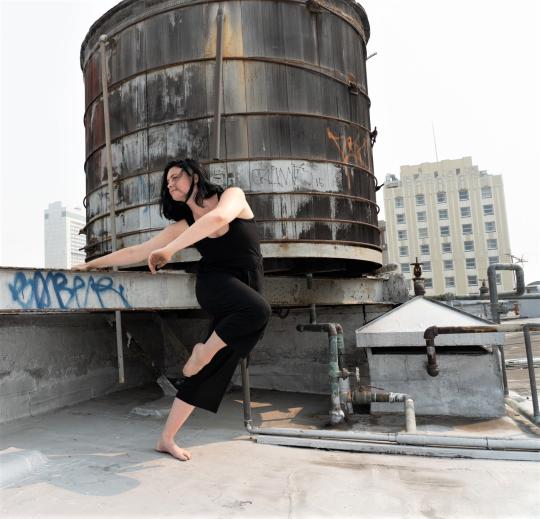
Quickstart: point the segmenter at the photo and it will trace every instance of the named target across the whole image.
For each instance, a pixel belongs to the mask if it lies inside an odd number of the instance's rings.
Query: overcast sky
[[[540,52],[539,9],[535,0],[516,0],[512,2],[492,0],[363,0],[372,27],[368,53],[378,53],[367,62],[372,125],[378,127],[379,135],[374,150],[375,172],[381,183],[387,173],[399,174],[399,166],[435,160],[432,123],[435,128],[439,160],[471,156],[475,165],[491,174],[503,174],[512,253],[528,260],[524,265],[527,283],[540,278],[540,234],[539,230],[540,176],[540,83],[538,69]],[[49,203],[59,200],[68,206],[82,206],[85,188],[84,173],[84,88],[79,62],[80,45],[92,23],[107,10],[118,3],[114,0],[0,1],[0,266],[44,266],[43,213]]]

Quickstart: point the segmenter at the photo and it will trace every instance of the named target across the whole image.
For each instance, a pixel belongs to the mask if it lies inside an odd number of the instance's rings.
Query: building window
[[[493,250],[497,249],[497,239],[488,239],[487,242],[487,246],[488,250]]]
[[[468,201],[469,199],[469,193],[467,189],[460,189],[459,192],[459,200],[462,201]]]
[[[466,258],[466,268],[469,269],[475,269],[476,267],[476,262],[475,258]]]
[[[433,287],[432,278],[425,278],[424,283],[425,288],[431,288]]]
[[[418,231],[419,238],[428,238],[428,228],[419,228]]]
[[[442,253],[451,253],[452,251],[452,247],[451,243],[442,243]]]
[[[431,272],[432,270],[431,265],[431,261],[426,261],[421,263],[423,263],[423,264],[422,268],[423,272]]]
[[[464,251],[466,252],[470,252],[474,251],[474,241],[464,241]]]
[[[443,260],[443,266],[444,270],[453,270],[453,260]]]
[[[410,271],[410,264],[408,263],[401,263],[401,271],[404,273],[409,273]]]
[[[486,198],[492,198],[492,191],[490,186],[483,186],[481,189],[481,198],[485,199]]]
[[[465,207],[460,207],[460,211],[461,215],[462,218],[466,218],[471,216],[471,208],[468,206],[463,206]]]
[[[460,168],[456,168],[456,175],[459,175],[460,173]]]
[[[434,178],[437,178],[438,176],[438,171],[434,171]]]
[[[485,222],[485,232],[488,233],[492,232],[496,232],[496,226],[494,221],[490,221],[492,222]]]
[[[415,213],[417,214],[417,221],[420,222],[425,222],[426,220],[426,212],[424,211],[423,211]]]
[[[488,257],[489,265],[490,265],[494,264],[499,263],[499,256],[490,256]]]
[[[425,198],[423,194],[418,194],[415,196],[416,204],[417,206],[421,206],[425,205]]]
[[[401,214],[396,214],[396,218],[397,224],[405,224],[405,214],[403,213]]]
[[[398,240],[402,241],[407,239],[407,231],[405,230],[398,230]]]
[[[472,224],[462,224],[462,231],[463,235],[465,235],[472,234]]]
[[[406,246],[400,246],[399,249],[399,255],[402,257],[408,256],[408,247]]]
[[[478,282],[477,277],[476,275],[469,275],[467,276],[468,286],[478,286]]]
[[[446,192],[442,191],[438,191],[440,192],[437,192],[437,203],[446,203],[447,201],[447,197]]]
[[[499,286],[502,282],[501,275],[502,274],[498,273],[496,275],[496,282]]]
[[[443,237],[450,236],[450,233],[449,226],[441,226],[440,229],[440,235]]]
[[[493,205],[489,204],[490,205],[483,205],[483,212],[484,216],[487,216],[494,215]]]
[[[430,253],[430,249],[429,244],[424,244],[420,245],[420,254],[423,255],[429,255]]]
[[[447,209],[443,209],[438,211],[438,215],[440,220],[448,220],[448,211]]]
[[[451,288],[455,287],[455,281],[454,277],[445,277],[445,287],[447,288]]]
[[[404,206],[404,204],[403,197],[399,196],[394,199],[395,208],[403,208]]]

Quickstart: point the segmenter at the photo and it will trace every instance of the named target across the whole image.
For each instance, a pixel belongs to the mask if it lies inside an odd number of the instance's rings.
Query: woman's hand
[[[164,267],[172,258],[172,253],[166,247],[155,250],[148,257],[148,264],[150,271],[154,274],[158,270]]]
[[[73,265],[71,268],[71,270],[80,271],[87,271],[91,269],[92,268],[89,263],[81,263],[79,264]]]

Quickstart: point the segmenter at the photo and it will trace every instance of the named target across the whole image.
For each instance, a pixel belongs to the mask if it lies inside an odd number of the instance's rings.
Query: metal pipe
[[[538,400],[534,367],[534,362],[530,337],[530,331],[540,331],[540,323],[529,323],[525,324],[500,324],[484,326],[452,326],[442,327],[432,326],[426,329],[424,333],[424,337],[427,347],[434,346],[434,340],[437,335],[444,334],[477,333],[502,332],[523,332],[524,336],[531,391],[531,395],[533,399],[533,408],[536,399],[536,407],[534,411],[534,422],[540,422],[540,414],[538,411]],[[503,376],[504,393],[505,397],[509,395],[506,372],[506,365],[503,347],[499,345],[498,350],[501,355],[501,368]],[[429,372],[429,355],[428,357],[428,374]]]
[[[216,47],[215,74],[214,90],[215,94],[214,111],[214,128],[213,157],[215,160],[219,160],[220,156],[220,138],[222,102],[222,78],[223,56],[223,9],[220,3],[217,14],[216,20],[217,24]]]
[[[478,437],[470,437],[443,435],[414,434],[401,432],[391,433],[373,433],[365,431],[329,431],[317,429],[260,428],[252,427],[250,432],[258,434],[268,434],[284,436],[352,440],[360,440],[380,442],[394,442],[401,445],[423,445],[430,446],[478,448],[493,450],[501,450],[508,449],[540,452],[540,439]]]
[[[106,48],[108,41],[108,36],[104,34],[99,38],[100,44],[101,78],[103,99],[104,115],[105,138],[108,181],[108,187],[110,214],[111,246],[111,252],[115,252],[117,248],[116,217],[114,194],[112,163],[112,155],[110,129],[110,119],[108,99],[107,65]],[[116,335],[118,366],[118,379],[121,384],[125,382],[124,361],[122,335],[122,326],[121,311],[115,311]],[[113,271],[118,271],[118,267],[113,265]]]
[[[395,447],[388,442],[406,446],[400,450],[401,454],[446,456],[451,457],[487,457],[482,455],[475,455],[471,447],[489,450],[510,449],[517,451],[525,451],[529,453],[529,457],[524,457],[518,459],[533,459],[539,460],[540,440],[534,439],[490,438],[472,438],[455,436],[427,435],[422,435],[407,433],[373,433],[361,431],[352,432],[334,431],[327,431],[319,429],[311,429],[261,428],[252,426],[249,375],[247,364],[247,359],[241,359],[241,368],[244,398],[243,402],[244,412],[244,424],[251,437],[256,434],[268,439],[275,435],[291,439],[296,438],[325,438],[342,440],[332,448],[344,448],[350,450],[348,446],[343,446],[343,440],[351,439],[359,450],[368,450],[372,452],[390,452],[397,453]],[[418,445],[423,446],[434,446],[445,447],[440,451],[432,451],[427,447],[420,450],[411,448]],[[517,459],[519,453],[515,452],[513,458],[511,453],[500,453],[501,456],[508,454],[507,459],[512,459]],[[448,450],[447,446],[458,447]],[[378,446],[375,442],[381,442]],[[304,445],[313,447],[314,445]]]
[[[489,266],[487,270],[490,301],[492,312],[492,320],[497,323],[500,323],[500,316],[498,306],[498,297],[507,298],[515,296],[522,296],[525,292],[525,281],[523,268],[517,264],[501,264],[497,263]],[[516,287],[515,291],[499,294],[497,293],[496,272],[498,270],[512,270],[516,272]]]
[[[319,324],[300,324],[296,326],[297,331],[302,332],[306,331],[315,332],[325,332],[328,334],[329,346],[329,378],[331,393],[330,395],[332,407],[329,413],[330,421],[333,424],[343,423],[345,415],[341,407],[340,398],[339,382],[340,372],[338,365],[338,357],[337,334],[336,325],[333,323],[321,323]]]
[[[244,419],[244,423],[245,427],[249,429],[252,423],[251,412],[250,387],[250,383],[248,367],[249,353],[246,359],[241,359],[241,371],[243,391],[243,401]]]
[[[416,433],[416,422],[415,417],[414,402],[412,398],[408,397],[404,401],[404,407],[406,423],[406,431],[409,433]]]
[[[426,339],[427,364],[427,371],[430,376],[434,377],[439,374],[439,368],[436,357],[436,351],[435,346],[434,339]]]
[[[338,359],[337,357],[338,364],[339,376],[337,377],[339,390],[341,407],[346,417],[351,416],[354,414],[350,381],[349,377],[349,373],[346,368],[345,361],[345,349],[343,333],[343,327],[337,323],[335,324],[337,335],[337,341]]]
[[[530,333],[530,325],[527,324],[523,326],[523,330],[526,352],[529,377],[533,407],[533,421],[538,425],[540,425],[540,414],[536,381],[533,354]]]
[[[497,304],[499,297],[510,299],[516,299],[520,298],[525,299],[536,299],[540,297],[533,294],[533,297],[527,297],[532,294],[525,294],[525,285],[523,268],[519,265],[515,264],[494,264],[489,266],[487,271],[488,275],[488,280],[490,300],[492,304]],[[500,294],[497,295],[496,270],[512,270],[516,271],[516,288],[514,291]],[[484,293],[477,295],[460,295],[452,299],[465,300],[480,300],[485,299]],[[426,296],[427,299],[441,300],[441,296]],[[492,319],[499,324],[500,320],[497,313],[497,317]]]
[[[107,67],[106,46],[108,42],[108,38],[105,34],[100,37],[101,78],[103,99],[105,137],[106,155],[106,159],[108,179],[108,188],[110,215],[110,224],[112,244],[112,252],[117,251],[116,220],[112,164],[112,155],[110,129],[110,118],[108,98],[107,71]],[[116,266],[112,269],[117,270]]]
[[[540,461],[540,454],[536,452],[512,450],[487,450],[468,448],[432,447],[409,445],[401,445],[390,443],[376,443],[372,441],[366,441],[328,440],[312,438],[301,438],[290,436],[284,437],[268,435],[262,435],[257,438],[257,443],[276,445],[280,445],[349,451],[368,453],[402,455],[412,455],[426,457],[451,458],[480,459],[526,461]]]
[[[416,423],[414,406],[414,402],[411,396],[403,393],[381,392],[362,391],[356,390],[353,394],[353,401],[357,404],[365,404],[373,402],[386,402],[390,403],[397,402],[403,402],[405,414],[406,428],[407,433],[416,433]]]
[[[426,329],[424,333],[424,339],[434,339],[437,335],[448,334],[475,333],[506,332],[522,332],[524,327],[527,326],[532,331],[540,331],[540,323],[520,323],[516,324],[507,324],[472,326],[446,326],[442,327],[432,326]]]

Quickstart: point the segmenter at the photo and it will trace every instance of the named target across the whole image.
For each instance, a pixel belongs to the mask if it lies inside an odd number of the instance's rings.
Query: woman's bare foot
[[[205,343],[197,343],[193,348],[191,355],[184,366],[182,372],[184,376],[189,377],[194,375],[200,371],[205,365],[209,363],[213,356],[214,355],[209,354],[207,350]]]
[[[191,459],[191,453],[188,451],[177,446],[174,440],[167,441],[162,438],[160,438],[157,443],[155,449],[156,451],[164,453],[168,453],[174,457],[182,461],[187,461]]]

